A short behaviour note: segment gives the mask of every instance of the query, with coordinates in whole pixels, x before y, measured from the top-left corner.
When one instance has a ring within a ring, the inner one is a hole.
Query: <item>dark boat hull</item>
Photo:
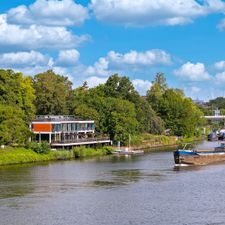
[[[174,158],[175,164],[179,164],[198,165],[204,165],[222,161],[225,161],[225,152],[224,150],[216,151],[192,151],[178,150],[174,152]]]

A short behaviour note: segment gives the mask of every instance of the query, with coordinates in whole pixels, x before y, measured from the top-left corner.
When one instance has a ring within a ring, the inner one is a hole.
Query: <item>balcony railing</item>
[[[59,122],[64,121],[94,121],[89,119],[70,115],[56,115],[58,116],[52,115],[37,115],[39,116],[35,116],[37,117],[32,120],[35,122],[44,122],[42,121],[50,122],[55,121],[53,122],[61,121]]]
[[[78,143],[82,142],[83,143],[87,142],[106,141],[110,141],[110,138],[108,137],[102,137],[100,138],[85,138],[73,139],[69,139],[58,141],[52,141],[52,144],[59,144],[74,143]]]

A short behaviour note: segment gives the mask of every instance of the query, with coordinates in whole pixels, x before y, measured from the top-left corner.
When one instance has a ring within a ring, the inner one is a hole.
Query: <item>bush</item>
[[[74,157],[77,158],[90,157],[95,156],[110,155],[113,150],[113,148],[108,146],[106,146],[102,148],[87,148],[83,146],[79,147],[73,149]]]
[[[50,151],[50,145],[49,143],[44,141],[44,142],[39,143],[37,142],[32,142],[30,145],[30,149],[31,149],[35,152],[41,154],[48,154]]]

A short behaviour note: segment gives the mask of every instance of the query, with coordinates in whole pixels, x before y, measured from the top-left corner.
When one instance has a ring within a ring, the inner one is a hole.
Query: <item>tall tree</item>
[[[68,80],[68,78],[54,73],[51,69],[49,71],[39,74],[36,75],[33,80],[33,84],[35,91],[36,95],[36,99],[35,103],[37,110],[37,114],[42,114],[44,115],[49,114],[53,114],[57,115],[62,114],[68,114],[71,112],[72,92],[72,82]]]
[[[152,87],[147,92],[147,100],[152,107],[156,112],[159,110],[159,104],[162,98],[163,93],[167,90],[168,86],[166,82],[166,79],[163,73],[157,73],[155,77],[155,79],[152,83]]]
[[[26,77],[21,73],[17,73],[12,70],[0,70],[0,104],[11,105],[20,108],[23,112],[24,120],[28,123],[34,117],[35,111],[34,101],[35,99],[34,88],[33,90],[31,79],[30,77]]]

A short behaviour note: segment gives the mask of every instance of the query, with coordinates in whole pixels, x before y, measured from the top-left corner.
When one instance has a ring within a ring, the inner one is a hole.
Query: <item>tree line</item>
[[[89,88],[86,82],[80,87],[74,89],[72,83],[67,77],[56,74],[51,70],[38,74],[33,77],[25,76],[21,73],[16,72],[12,70],[2,70],[0,72],[0,144],[22,144],[26,143],[30,135],[29,126],[30,121],[37,115],[59,115],[70,114],[85,119],[95,120],[96,130],[97,133],[109,135],[112,140],[126,143],[128,139],[129,134],[139,134],[143,133],[162,134],[165,129],[169,130],[171,135],[188,136],[196,135],[198,131],[198,127],[202,124],[202,111],[194,104],[190,98],[186,98],[182,90],[169,88],[166,82],[165,76],[161,73],[156,74],[155,80],[145,96],[141,96],[135,89],[128,77],[115,74],[109,77],[105,84],[101,84],[94,88]]]

